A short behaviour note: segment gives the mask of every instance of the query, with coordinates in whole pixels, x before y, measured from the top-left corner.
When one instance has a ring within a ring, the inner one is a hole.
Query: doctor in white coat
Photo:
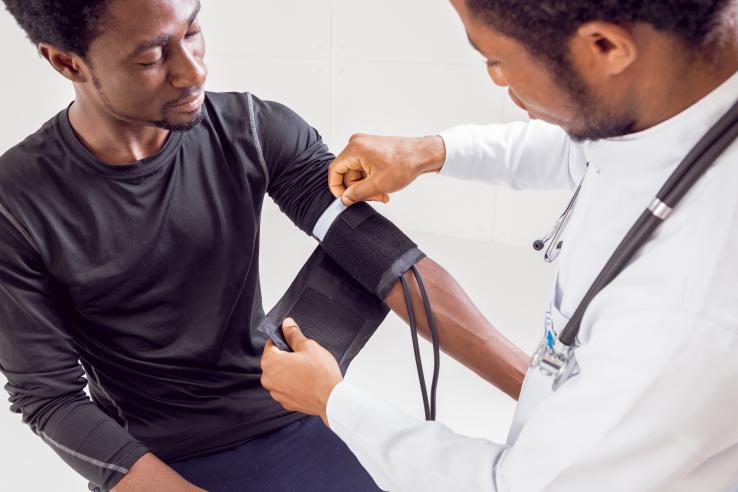
[[[283,329],[295,353],[285,353],[268,343],[263,357],[263,384],[284,407],[320,416],[345,441],[382,489],[396,491],[728,491],[738,485],[738,142],[733,143],[694,187],[624,271],[592,301],[582,322],[576,354],[580,372],[554,391],[536,368],[528,370],[508,442],[498,443],[456,435],[441,424],[416,420],[343,381],[334,359],[316,343],[307,341],[290,319]],[[613,251],[677,166],[708,129],[738,100],[738,7],[730,0],[652,0],[645,2],[598,0],[451,0],[465,25],[471,44],[485,57],[493,83],[509,87],[509,96],[532,116],[532,122],[485,126],[461,126],[422,139],[356,136],[331,167],[331,188],[346,203],[373,198],[384,200],[425,172],[522,189],[581,188],[565,231],[549,307],[541,312],[541,329],[558,336]]]

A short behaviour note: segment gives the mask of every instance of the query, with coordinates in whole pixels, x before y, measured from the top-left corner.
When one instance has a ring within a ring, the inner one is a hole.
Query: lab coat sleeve
[[[440,423],[420,421],[380,401],[370,398],[361,391],[344,381],[334,389],[329,399],[327,412],[331,429],[346,443],[381,489],[396,492],[425,492],[461,490],[466,491],[496,491],[494,483],[494,464],[506,447],[484,440],[457,435]]]
[[[327,404],[330,427],[346,443],[382,489],[396,492],[413,491],[520,492],[549,491],[582,492],[594,490],[643,492],[669,489],[698,464],[725,458],[719,455],[738,440],[735,411],[738,406],[737,392],[731,390],[738,375],[738,334],[734,327],[724,327],[712,320],[701,320],[677,310],[670,312],[654,310],[628,313],[598,322],[592,339],[576,353],[582,371],[536,408],[513,446],[506,447],[483,440],[456,435],[440,424],[419,421],[372,399],[345,382],[336,387]],[[708,490],[729,490],[735,483],[714,482]],[[684,483],[682,490],[697,490]]]
[[[440,133],[446,147],[446,159],[440,173],[443,176],[467,180],[479,181],[492,185],[502,185],[517,189],[572,189],[583,174],[586,164],[580,145],[574,143],[560,127],[534,120],[529,122],[521,122],[480,126],[474,125],[457,126]]]

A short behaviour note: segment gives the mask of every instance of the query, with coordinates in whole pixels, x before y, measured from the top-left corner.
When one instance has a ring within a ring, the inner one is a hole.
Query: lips
[[[172,104],[170,107],[176,110],[181,111],[194,111],[198,109],[204,100],[204,91],[202,91],[197,94],[186,99],[176,104]]]

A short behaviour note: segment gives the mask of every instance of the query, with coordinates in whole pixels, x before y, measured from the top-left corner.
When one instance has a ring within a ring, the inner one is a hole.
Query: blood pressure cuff
[[[365,203],[359,203],[343,209],[332,221],[323,238],[318,237],[324,251],[340,265],[350,275],[366,289],[381,299],[385,299],[392,287],[402,275],[425,256],[418,248],[419,247],[391,222],[375,211],[373,207]],[[320,221],[331,218],[331,208],[320,219],[316,229],[320,226]],[[330,207],[343,207],[339,200]]]
[[[344,374],[349,364],[364,346],[388,314],[389,310],[385,303],[365,289],[327,255],[319,246],[312,254],[282,298],[260,323],[257,330],[271,340],[279,348],[286,351],[291,351],[282,334],[281,325],[285,318],[292,317],[307,337],[315,340],[332,353]]]
[[[257,330],[273,341],[281,350],[290,350],[283,337],[280,325],[286,317],[293,317],[307,337],[317,341],[334,355],[343,372],[373,334],[389,312],[384,300],[392,287],[406,271],[425,256],[412,241],[393,224],[364,202],[345,208],[338,199],[325,212],[317,222],[313,234],[322,243],[313,253],[283,297],[261,322]]]

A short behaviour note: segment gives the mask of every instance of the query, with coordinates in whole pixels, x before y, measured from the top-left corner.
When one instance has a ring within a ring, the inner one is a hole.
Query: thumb
[[[293,319],[288,317],[284,321],[282,325],[282,332],[285,339],[290,347],[294,350],[296,346],[302,343],[307,340],[297,324]]]
[[[386,192],[377,185],[375,178],[371,174],[368,177],[351,185],[344,192],[342,196],[342,201],[345,206],[350,206],[358,202],[369,200],[384,201],[384,197],[387,196]]]

